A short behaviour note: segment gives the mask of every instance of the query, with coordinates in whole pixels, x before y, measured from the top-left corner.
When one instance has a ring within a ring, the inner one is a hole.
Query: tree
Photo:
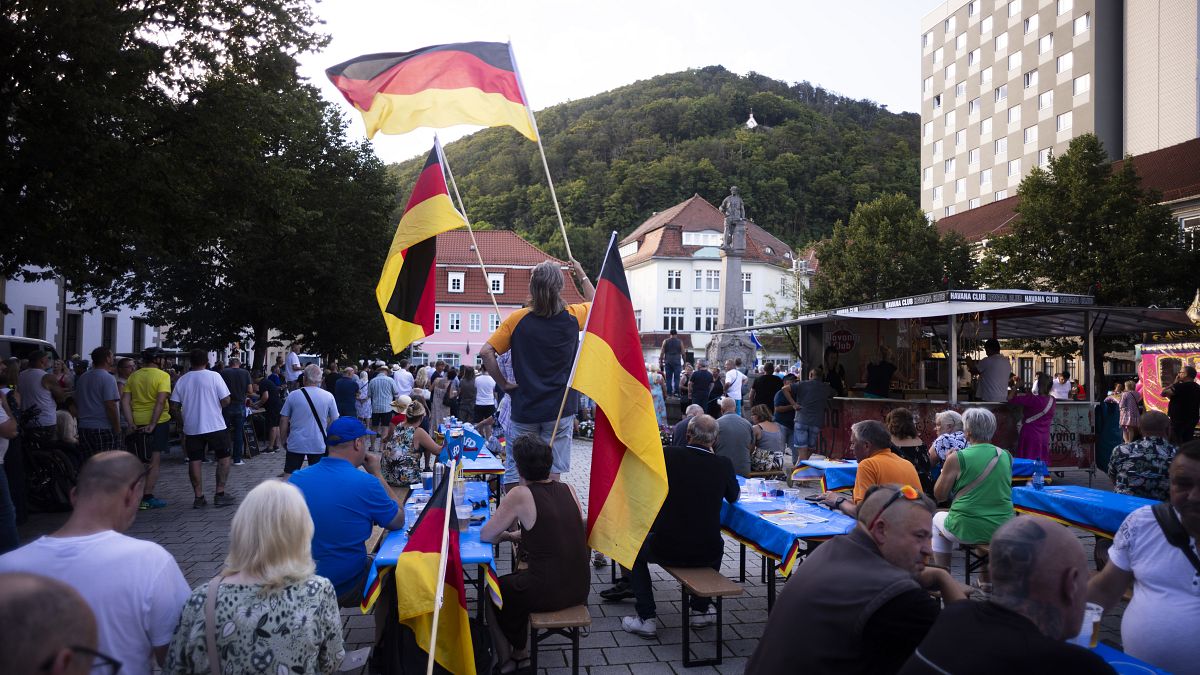
[[[951,285],[962,285],[970,279],[971,262],[969,248],[961,236],[953,233],[939,236],[935,226],[926,219],[916,204],[904,194],[892,194],[858,205],[847,223],[835,223],[831,237],[818,243],[816,249],[819,265],[806,298],[807,310],[812,311],[929,292]]]

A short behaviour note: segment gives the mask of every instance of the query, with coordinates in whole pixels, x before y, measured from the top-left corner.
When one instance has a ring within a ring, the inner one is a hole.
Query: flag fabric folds
[[[439,128],[462,124],[489,126],[511,126],[535,142],[537,137],[521,87],[509,43],[469,42],[428,46],[409,52],[364,55],[326,69],[326,74],[347,100],[362,113],[369,138],[379,131],[389,134],[402,134],[422,126]]]
[[[594,432],[588,515],[589,546],[608,555],[627,568],[631,567],[666,497],[668,488],[664,455],[627,282],[613,234],[597,285],[571,386],[591,398],[597,405]]]
[[[416,182],[389,249],[381,276],[376,288],[376,299],[387,327],[393,352],[398,353],[413,342],[433,333],[436,293],[436,234],[466,225],[466,220],[454,207],[448,192],[442,165],[440,144],[436,142]]]
[[[416,642],[426,652],[430,651],[435,601],[438,585],[443,585],[443,601],[438,619],[437,644],[434,653],[435,661],[454,675],[475,675],[474,653],[465,593],[456,514],[450,509],[447,561],[444,578],[438,578],[442,536],[446,523],[446,497],[451,478],[446,477],[436,488],[414,526],[403,552],[399,555],[395,569],[397,596],[398,620],[413,630]]]

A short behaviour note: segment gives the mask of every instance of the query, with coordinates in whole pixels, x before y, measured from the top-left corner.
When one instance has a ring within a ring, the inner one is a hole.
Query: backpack
[[[1165,501],[1152,505],[1152,512],[1161,529],[1168,543],[1180,549],[1200,575],[1200,557],[1197,556],[1190,543],[1190,537],[1176,516],[1170,504]]]

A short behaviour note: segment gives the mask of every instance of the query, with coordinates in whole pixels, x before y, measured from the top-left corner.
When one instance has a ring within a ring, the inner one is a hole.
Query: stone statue
[[[719,209],[725,216],[724,243],[723,248],[730,250],[734,245],[734,235],[738,226],[744,224],[745,214],[744,204],[736,186],[731,186],[729,195],[722,202]]]

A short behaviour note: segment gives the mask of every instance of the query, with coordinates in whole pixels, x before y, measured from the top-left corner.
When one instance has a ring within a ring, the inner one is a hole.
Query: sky
[[[321,0],[315,9],[332,41],[322,52],[301,55],[301,74],[320,86],[323,96],[353,112],[349,135],[363,137],[362,120],[323,74],[325,68],[365,53],[402,52],[434,44],[471,41],[511,41],[529,102],[535,111],[569,100],[580,99],[661,74],[718,64],[739,75],[754,72],[791,83],[805,80],[845,96],[875,100],[895,112],[920,110],[920,18],[942,4],[934,0],[770,0],[756,4],[694,0],[687,2],[608,0],[422,0]],[[403,136],[378,134],[372,141],[377,154],[388,163],[428,153],[434,131],[421,128]],[[477,127],[457,127],[439,131],[444,144],[474,131]]]

